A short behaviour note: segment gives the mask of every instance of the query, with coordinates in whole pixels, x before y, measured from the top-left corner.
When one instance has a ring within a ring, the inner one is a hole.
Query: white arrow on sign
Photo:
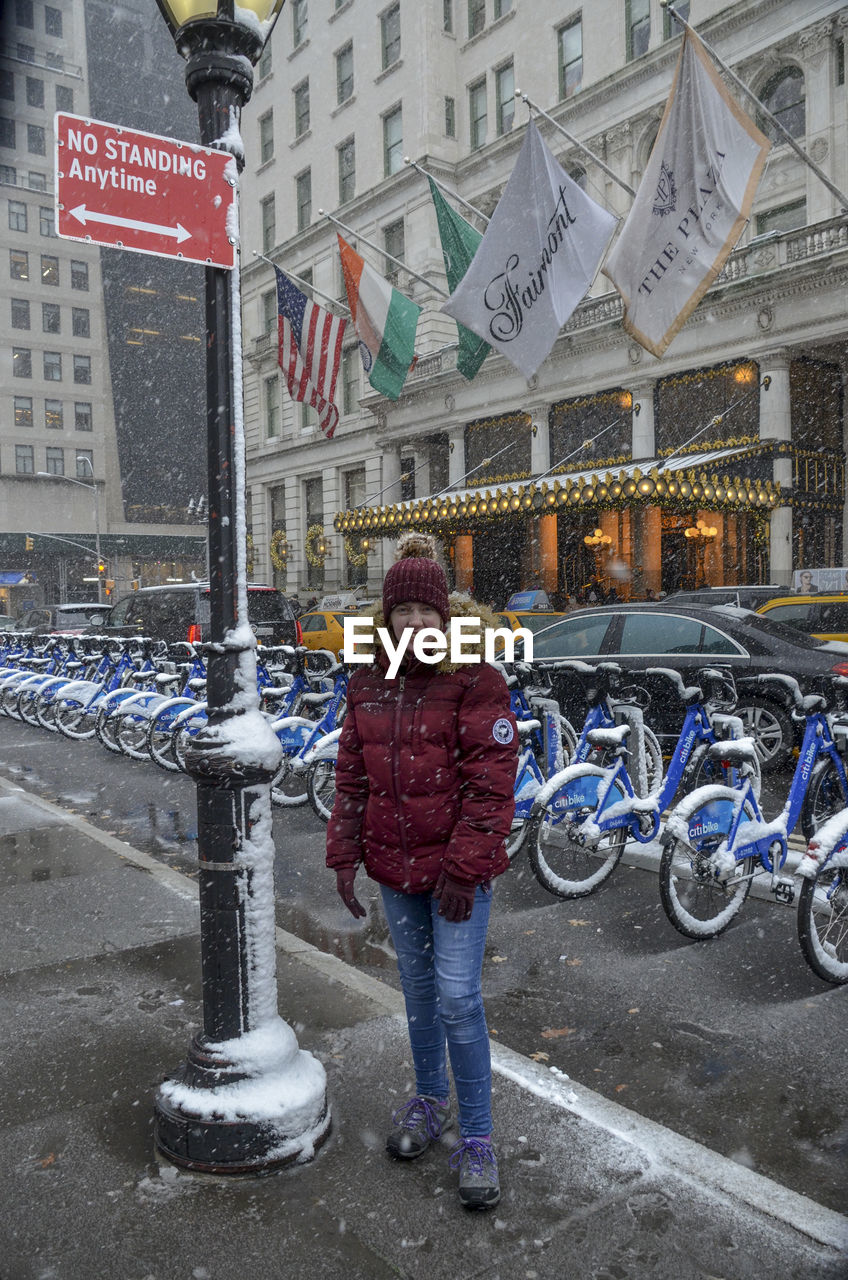
[[[85,205],[81,205],[70,211],[70,216],[74,217],[84,226],[89,222],[98,222],[116,226],[121,226],[136,230],[150,232],[176,238],[178,244],[191,237],[191,233],[178,223],[175,228],[87,210]]]

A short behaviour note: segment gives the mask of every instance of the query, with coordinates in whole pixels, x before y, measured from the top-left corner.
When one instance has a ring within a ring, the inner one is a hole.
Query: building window
[[[308,0],[292,0],[293,46],[296,50],[306,39],[308,27]]]
[[[512,0],[495,0],[494,5],[494,16],[496,20],[504,16],[512,10],[513,5]]]
[[[10,250],[10,276],[12,279],[29,280],[28,252],[20,250]]]
[[[806,199],[801,199],[774,208],[757,215],[756,222],[756,232],[758,236],[773,232],[785,232],[806,226]]]
[[[351,42],[336,54],[337,105],[340,105],[352,97],[354,90],[353,50]]]
[[[339,204],[343,204],[353,199],[355,192],[355,140],[351,138],[343,143],[338,149]]]
[[[837,86],[843,86],[845,83],[845,40],[837,40],[835,50],[835,78]]]
[[[277,333],[278,327],[277,289],[271,289],[262,294],[261,299],[263,334]]]
[[[382,69],[386,69],[399,61],[401,54],[400,3],[393,5],[382,14],[380,19],[381,27]]]
[[[78,449],[76,452],[76,477],[82,479],[93,479],[94,475],[93,458],[93,450],[82,450]]]
[[[45,6],[45,32],[48,36],[61,37],[63,33],[62,13],[59,9],[49,6]]]
[[[405,261],[405,233],[404,222],[402,219],[386,226],[383,230],[384,247],[387,255],[386,266],[386,276],[390,282],[394,284],[398,282],[400,270],[397,263]]]
[[[470,87],[469,94],[470,143],[472,151],[478,149],[485,144],[487,131],[487,106],[486,81],[483,79]]]
[[[62,53],[53,53],[48,51],[46,55],[45,60],[47,67],[56,71],[63,71],[64,67],[64,59]]]
[[[485,25],[485,0],[468,0],[468,34],[469,38],[473,37],[483,30]]]
[[[75,402],[74,407],[74,426],[76,431],[91,432],[93,429],[93,416],[91,403],[85,402]]]
[[[0,184],[13,186],[17,186],[17,171],[15,166],[4,164],[0,164]]]
[[[454,27],[453,0],[443,0],[443,30],[447,33],[453,33]]]
[[[307,169],[296,178],[296,193],[297,231],[304,231],[311,223],[312,194],[311,181],[311,170]]]
[[[0,98],[11,101],[15,101],[15,80],[13,72],[10,70],[0,68]]]
[[[495,76],[497,103],[497,136],[502,136],[512,130],[515,112],[514,67],[511,63],[497,71]]]
[[[276,243],[276,227],[275,198],[272,194],[261,201],[261,219],[263,252],[267,254],[272,251]]]
[[[33,0],[16,0],[15,9],[15,19],[16,25],[23,28],[34,29],[34,9]]]
[[[53,399],[45,399],[45,426],[49,429],[63,429],[63,405],[62,401]]]
[[[402,107],[398,107],[383,118],[384,175],[387,177],[397,172],[403,168],[403,140]]]
[[[80,308],[74,307],[72,310],[72,332],[74,337],[90,338],[90,311],[86,308]]]
[[[626,16],[626,26],[627,60],[631,61],[641,56],[647,52],[650,38],[650,0],[625,0]]]
[[[30,330],[30,303],[26,300],[13,298],[11,301],[11,324],[12,328],[23,330]]]
[[[26,76],[26,95],[27,105],[36,108],[43,108],[44,104],[44,82],[38,78]]]
[[[55,93],[56,107],[57,111],[74,113],[74,93],[72,87],[57,84]]]
[[[272,159],[274,155],[274,134],[273,111],[269,111],[259,119],[260,163],[264,164]]]
[[[74,378],[74,382],[80,384],[91,384],[91,357],[83,355],[73,355]]]
[[[27,205],[23,202],[15,200],[8,200],[8,217],[9,229],[14,231],[27,232]]]
[[[60,318],[61,314],[59,305],[51,303],[42,303],[42,332],[56,334],[60,332]]]
[[[268,439],[280,436],[281,424],[280,395],[280,386],[277,374],[265,378],[263,386],[264,394],[264,408],[266,436]]]
[[[12,363],[13,375],[17,377],[28,378],[32,378],[32,353],[30,349],[12,347]]]
[[[62,358],[61,353],[45,351],[43,354],[43,376],[45,381],[62,381]]]
[[[33,427],[33,402],[31,397],[14,396],[14,418],[15,426],[22,427]]]
[[[663,33],[664,39],[668,39],[683,32],[683,27],[664,9],[664,20]],[[674,8],[681,18],[688,22],[690,10],[690,0],[675,0],[674,4]]]
[[[309,81],[305,80],[294,89],[295,134],[296,138],[302,137],[310,128],[310,104]]]
[[[32,63],[35,61],[35,47],[26,43],[18,42],[17,47],[17,56],[20,61]]]
[[[270,39],[266,44],[258,63],[258,76],[259,80],[265,79],[272,72],[272,45]]]
[[[413,455],[405,457],[401,457],[401,473],[400,484],[401,490],[400,501],[409,501],[415,499],[415,460]]]
[[[447,95],[444,100],[444,118],[445,136],[451,138],[456,138],[456,118],[455,99]]]
[[[310,431],[319,424],[316,410],[306,402],[302,402],[299,406],[300,414],[300,427],[303,432]]]
[[[759,95],[763,104],[793,138],[803,137],[806,130],[805,107],[805,88],[803,72],[798,68],[786,66],[769,79]],[[779,143],[784,140],[771,123],[761,115],[757,121],[761,129],[773,142]]]
[[[82,261],[72,260],[70,265],[71,271],[71,285],[72,289],[82,291],[88,291],[89,287],[89,277],[88,264]]]
[[[349,346],[343,350],[341,371],[342,383],[342,415],[349,415],[357,412],[360,390],[360,376],[361,362],[358,346]]]
[[[34,474],[34,453],[33,446],[29,445],[15,445],[15,451],[16,473],[30,475]]]
[[[39,225],[40,235],[44,237],[57,238],[57,233],[55,227],[55,222],[54,209],[51,207],[40,206],[39,211]]]
[[[46,449],[46,470],[48,474],[61,476],[65,474],[64,463],[64,451],[63,447],[49,446]]]
[[[59,261],[58,257],[51,255],[41,255],[41,283],[47,285],[58,286],[60,282],[59,273]]]
[[[582,83],[582,18],[578,16],[559,30],[558,35],[559,63],[559,93],[560,101],[569,98],[580,90]]]
[[[29,153],[42,156],[46,154],[46,136],[44,127],[39,125],[31,124],[27,124],[27,148]]]
[[[15,122],[10,118],[6,117],[0,117],[0,145],[9,148],[14,149],[16,146]]]

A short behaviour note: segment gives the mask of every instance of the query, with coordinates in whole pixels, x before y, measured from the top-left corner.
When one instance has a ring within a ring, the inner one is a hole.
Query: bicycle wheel
[[[310,804],[318,817],[327,822],[331,814],[335,798],[335,759],[315,759],[309,766],[306,777],[307,796]]]
[[[716,937],[727,928],[740,910],[748,895],[756,859],[750,857],[737,861],[729,872],[715,862],[714,854],[727,836],[739,796],[733,788],[723,788],[724,794],[718,795],[718,788],[711,788],[711,797],[688,818],[691,844],[677,837],[671,838],[664,848],[660,864],[660,896],[668,919],[682,935],[694,939]],[[745,800],[743,822],[755,822],[755,813],[749,801]]]
[[[727,785],[727,778],[721,761],[710,758],[708,745],[702,742],[693,751],[680,782],[677,794],[678,799],[705,785]],[[755,796],[759,799],[762,780],[762,774],[759,756],[755,750],[751,763],[751,786]]]
[[[123,714],[116,713],[118,721],[115,731],[115,738],[121,751],[130,758],[138,760],[146,760],[150,758],[147,746],[147,734],[149,722],[148,718],[141,713],[137,711]]]
[[[55,719],[57,707],[55,692],[40,697],[37,701],[36,712],[37,723],[43,728],[54,733],[58,732]]]
[[[825,981],[838,985],[848,983],[848,878],[845,867],[827,864],[818,869],[814,877],[803,879],[799,897],[797,919],[798,936],[804,958],[816,974]]]
[[[506,851],[510,863],[514,862],[524,845],[528,831],[528,819],[514,818],[510,833],[506,840]]]
[[[146,744],[151,759],[164,770],[177,773],[181,768],[174,756],[174,713],[170,711],[153,717],[148,724]]]
[[[60,733],[72,740],[86,740],[92,738],[95,734],[95,710],[86,708],[82,703],[72,701],[66,702],[58,702],[55,711],[55,723]]]
[[[98,708],[95,718],[95,729],[96,735],[101,744],[114,754],[121,754],[121,748],[117,741],[116,732],[118,726],[117,717],[112,713],[116,710],[115,705],[105,702]]]
[[[293,758],[285,755],[271,783],[271,794],[272,802],[283,807],[294,807],[307,803],[308,799],[306,777],[306,772],[293,772],[292,768]]]
[[[38,727],[37,712],[37,696],[41,687],[25,687],[19,691],[16,702],[18,714],[17,718],[34,727]]]
[[[6,687],[0,694],[0,707],[5,715],[20,721],[21,717],[17,705],[17,701],[19,690],[17,681]]]
[[[829,818],[848,806],[848,797],[845,793],[835,765],[830,757],[826,756],[816,761],[811,773],[800,816],[801,830],[805,840],[809,841],[821,825]]]
[[[535,804],[527,824],[527,838],[530,864],[540,884],[549,892],[562,899],[574,899],[589,895],[610,877],[621,857],[626,838],[626,828],[619,828],[583,842],[581,827],[597,814],[600,783],[608,777],[605,771],[593,765],[585,765],[542,805]],[[625,798],[623,790],[615,785],[607,802],[613,804]]]

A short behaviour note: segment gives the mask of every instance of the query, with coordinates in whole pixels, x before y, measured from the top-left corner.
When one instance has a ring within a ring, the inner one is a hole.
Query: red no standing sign
[[[228,153],[59,112],[56,117],[56,229],[62,237],[232,269],[235,264],[237,234],[235,196],[235,161]]]

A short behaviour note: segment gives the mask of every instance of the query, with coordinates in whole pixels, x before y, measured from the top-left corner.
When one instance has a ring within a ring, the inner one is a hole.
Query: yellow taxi
[[[325,649],[337,655],[344,644],[343,621],[346,616],[361,616],[354,610],[315,610],[301,615],[298,620],[302,633],[302,644],[311,650]]]
[[[848,641],[848,593],[819,593],[807,595],[798,594],[774,597],[759,606],[756,612],[774,621],[782,623],[819,639],[826,640]]]
[[[503,611],[495,614],[499,626],[513,629],[526,628],[534,634],[553,624],[567,615],[563,612],[535,610],[531,611]]]

